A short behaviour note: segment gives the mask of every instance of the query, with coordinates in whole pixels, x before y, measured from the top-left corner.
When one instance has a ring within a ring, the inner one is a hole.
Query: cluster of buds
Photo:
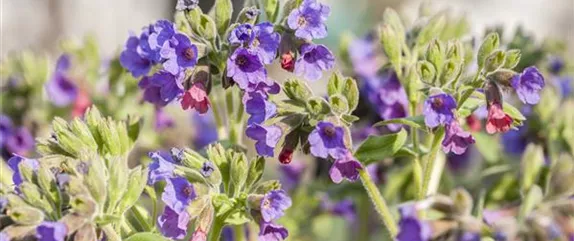
[[[86,112],[86,120],[75,119],[69,123],[61,119],[55,119],[53,123],[53,134],[50,138],[38,140],[38,149],[42,156],[34,160],[15,155],[8,162],[12,170],[12,183],[2,183],[0,191],[2,195],[2,212],[6,214],[9,221],[1,223],[8,226],[2,228],[1,235],[9,240],[24,240],[29,237],[35,237],[39,240],[56,240],[61,241],[73,238],[73,240],[100,240],[105,237],[109,240],[120,240],[120,225],[125,213],[138,201],[147,181],[147,171],[141,166],[128,168],[127,157],[139,132],[139,123],[135,121],[117,121],[103,118],[94,106]]]

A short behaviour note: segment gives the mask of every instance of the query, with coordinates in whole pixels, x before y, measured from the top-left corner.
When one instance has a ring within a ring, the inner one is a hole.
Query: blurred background
[[[11,52],[26,49],[56,53],[59,40],[70,38],[79,38],[91,33],[97,38],[104,55],[110,55],[119,50],[130,31],[138,32],[142,26],[160,18],[172,19],[176,0],[101,0],[97,1],[87,0],[0,0],[1,51],[2,57]],[[480,35],[485,27],[504,23],[504,26],[513,28],[522,23],[527,31],[535,32],[539,42],[544,35],[549,37],[567,41],[571,54],[574,48],[574,0],[433,0],[431,6],[436,10],[448,7],[453,13],[466,15],[472,24],[472,30]],[[364,34],[381,19],[383,10],[387,7],[392,7],[412,20],[416,16],[421,0],[321,0],[332,6],[332,13],[328,23],[330,34],[323,42],[334,47],[338,43],[341,32],[349,31],[359,36]],[[204,9],[209,9],[214,0],[200,0],[200,6]],[[233,2],[237,6],[242,6],[243,0],[238,0]],[[507,31],[508,35],[513,31]]]

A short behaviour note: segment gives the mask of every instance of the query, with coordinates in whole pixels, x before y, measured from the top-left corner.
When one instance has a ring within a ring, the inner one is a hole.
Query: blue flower
[[[284,211],[292,205],[292,201],[286,193],[285,191],[281,190],[274,190],[269,192],[265,195],[261,201],[260,206],[261,213],[262,217],[265,222],[270,222],[283,216],[284,215]]]
[[[19,165],[26,165],[36,171],[39,167],[39,162],[35,159],[30,159],[17,155],[16,155],[12,157],[7,161],[8,166],[12,169],[13,173],[12,179],[14,184],[18,187],[23,181],[22,176],[21,178],[20,172]]]
[[[11,153],[21,155],[25,154],[34,148],[34,138],[28,129],[24,127],[20,127],[13,130],[12,134],[5,140],[5,145],[6,149]]]
[[[257,53],[253,51],[243,48],[237,48],[227,61],[227,77],[232,78],[234,82],[238,84],[241,89],[245,89],[251,84],[257,84],[261,82],[267,82],[267,73],[262,61]]]
[[[413,206],[407,206],[403,207],[399,210],[401,217],[399,223],[399,232],[396,238],[397,241],[426,241],[430,240],[431,236],[431,229],[430,225],[426,222],[421,220],[416,216],[416,212]]]
[[[251,43],[251,47],[257,53],[264,64],[271,64],[275,58],[277,54],[277,50],[281,41],[281,37],[279,33],[274,32],[274,28],[272,23],[267,22],[256,24],[253,28],[254,37]]]
[[[247,122],[249,124],[260,124],[267,120],[276,115],[277,109],[275,104],[267,100],[265,96],[257,92],[246,93],[249,99],[245,100],[245,110],[250,116]]]
[[[341,153],[345,153],[346,147],[344,143],[344,129],[333,124],[325,121],[320,121],[317,125],[313,131],[309,135],[308,139],[310,146],[310,151],[313,156],[323,158],[327,158],[329,155],[335,158],[340,157]]]
[[[157,221],[160,231],[163,236],[174,239],[181,239],[185,237],[187,233],[188,224],[191,219],[190,215],[185,211],[181,212],[177,212],[171,209],[170,207],[166,206],[161,216],[159,216]]]
[[[45,87],[50,100],[55,106],[62,107],[70,105],[75,100],[78,95],[78,89],[76,86],[67,75],[70,67],[70,58],[68,54],[63,54],[58,58],[56,68],[50,81],[46,83]]]
[[[236,44],[244,46],[250,45],[254,38],[254,32],[253,27],[251,24],[245,23],[247,24],[242,24],[233,29],[229,35],[228,40],[230,44]]]
[[[281,138],[282,134],[281,128],[274,126],[265,126],[257,124],[250,124],[246,130],[246,136],[256,141],[255,147],[259,155],[263,156],[274,157],[274,149]]]
[[[162,197],[163,202],[174,211],[178,213],[185,212],[186,208],[192,200],[196,198],[195,190],[193,186],[186,178],[182,177],[174,177],[168,179]]]
[[[143,76],[148,74],[153,64],[151,60],[141,55],[138,50],[140,41],[136,36],[132,36],[127,39],[125,46],[125,49],[121,52],[119,60],[120,60],[120,64],[130,72],[131,72],[134,77],[138,77]]]
[[[182,69],[194,67],[196,65],[198,57],[198,50],[196,46],[192,44],[188,37],[182,34],[175,34],[173,37],[175,41],[166,41],[163,45],[161,49],[160,54],[166,60],[163,64],[164,69],[173,75],[177,75]]]
[[[344,154],[339,154],[339,155],[331,167],[329,173],[331,180],[335,183],[339,183],[346,179],[350,181],[356,181],[359,176],[359,170],[363,169],[361,163],[356,160],[353,156],[351,152],[347,150]]]
[[[175,124],[174,119],[170,116],[164,111],[160,108],[156,108],[155,111],[154,125],[154,129],[157,131],[161,131],[165,129],[173,127]]]
[[[544,78],[540,73],[536,67],[532,66],[527,68],[520,74],[514,76],[511,81],[511,86],[515,89],[517,94],[519,98],[523,103],[532,105],[538,103],[540,99],[539,93],[545,85]]]
[[[320,79],[322,75],[322,71],[327,70],[333,68],[335,59],[332,53],[326,46],[322,45],[318,45],[310,43],[306,43],[301,45],[300,50],[300,57],[296,60],[295,66],[294,73],[300,76],[304,76],[307,80],[316,80]]]
[[[289,28],[295,30],[295,36],[307,40],[325,38],[327,35],[327,28],[325,22],[330,14],[330,8],[323,4],[319,3],[315,0],[304,0],[302,4],[297,8],[292,10],[288,16],[287,21]]]
[[[394,72],[390,72],[380,76],[365,78],[365,84],[362,89],[371,105],[382,120],[387,120],[406,117],[408,114],[408,99],[405,91]],[[397,131],[403,126],[399,124],[392,124],[385,126],[391,131]]]
[[[259,241],[280,241],[285,240],[288,236],[288,230],[282,226],[269,222],[261,222],[260,224]]]
[[[151,185],[159,181],[166,180],[174,176],[173,171],[175,170],[177,161],[173,159],[172,154],[162,151],[156,152],[150,152],[148,155],[152,160],[148,167],[149,171],[148,180],[148,185]]]
[[[64,241],[67,234],[67,228],[65,224],[64,223],[56,222],[43,222],[43,223],[39,225],[36,229],[36,238],[40,241]]]
[[[0,147],[4,145],[7,139],[12,135],[13,129],[13,123],[10,117],[6,116],[7,115],[0,114]]]
[[[166,105],[170,102],[179,97],[183,94],[183,87],[182,83],[183,79],[183,74],[173,75],[169,72],[161,71],[156,73],[150,77],[145,77],[141,79],[138,85],[140,89],[144,89],[144,100],[148,102],[156,105],[162,107]]]
[[[440,125],[445,125],[450,123],[454,118],[454,114],[453,110],[456,109],[457,105],[455,100],[452,96],[443,93],[430,96],[424,103],[424,108],[423,113],[425,117],[425,122],[426,126],[432,128],[436,127]]]
[[[294,189],[300,182],[305,168],[305,164],[301,162],[294,162],[294,163],[287,165],[281,165],[279,166],[279,170],[281,174],[281,183],[284,189],[288,191]]]
[[[381,61],[379,60],[379,56],[377,52],[377,47],[373,38],[369,37],[367,38],[354,40],[348,47],[349,55],[355,73],[364,78],[371,78],[376,77],[378,71],[381,66]]]
[[[464,131],[460,126],[456,120],[455,120],[445,126],[445,134],[444,138],[442,142],[443,150],[446,153],[452,152],[458,155],[463,154],[470,145],[475,143],[473,136],[468,132]]]
[[[201,115],[196,112],[195,111],[193,115],[193,119],[194,127],[195,131],[193,139],[193,146],[197,149],[201,149],[211,143],[217,140],[218,136],[215,125],[213,121],[213,117],[212,112],[209,112],[205,115]]]

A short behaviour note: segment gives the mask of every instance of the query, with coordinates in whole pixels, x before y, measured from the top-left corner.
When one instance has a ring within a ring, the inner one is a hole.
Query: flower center
[[[336,133],[335,128],[331,126],[328,126],[324,128],[324,134],[328,136],[329,137],[334,137]]]
[[[252,43],[252,46],[255,48],[257,48],[260,44],[259,40],[256,38],[255,37]]]
[[[440,98],[434,98],[432,102],[433,107],[436,108],[441,108],[443,105],[443,100]]]
[[[193,193],[193,189],[192,186],[188,186],[184,188],[182,192],[187,196],[189,197]]]
[[[264,207],[262,208],[270,208],[270,204],[271,204],[269,200],[268,199],[264,199],[263,202],[262,206]]]
[[[186,50],[185,48],[184,54],[185,58],[188,58],[186,59],[191,60],[195,58],[195,53],[192,48],[187,48]]]
[[[306,25],[307,23],[307,18],[306,20],[305,16],[299,16],[298,20],[297,21],[298,26],[301,27]]]
[[[245,66],[247,63],[248,62],[247,57],[243,56],[245,55],[241,55],[236,58],[236,64],[239,66]]]

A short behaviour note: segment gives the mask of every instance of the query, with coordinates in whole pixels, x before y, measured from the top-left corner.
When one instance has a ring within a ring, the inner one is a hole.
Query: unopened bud
[[[44,215],[42,211],[38,209],[35,208],[22,206],[23,207],[12,208],[8,210],[7,215],[16,223],[22,225],[36,225],[40,223],[44,220]]]
[[[281,67],[285,70],[289,72],[293,72],[294,70],[295,65],[295,61],[294,57],[293,52],[289,51],[290,52],[286,52],[281,55]]]

